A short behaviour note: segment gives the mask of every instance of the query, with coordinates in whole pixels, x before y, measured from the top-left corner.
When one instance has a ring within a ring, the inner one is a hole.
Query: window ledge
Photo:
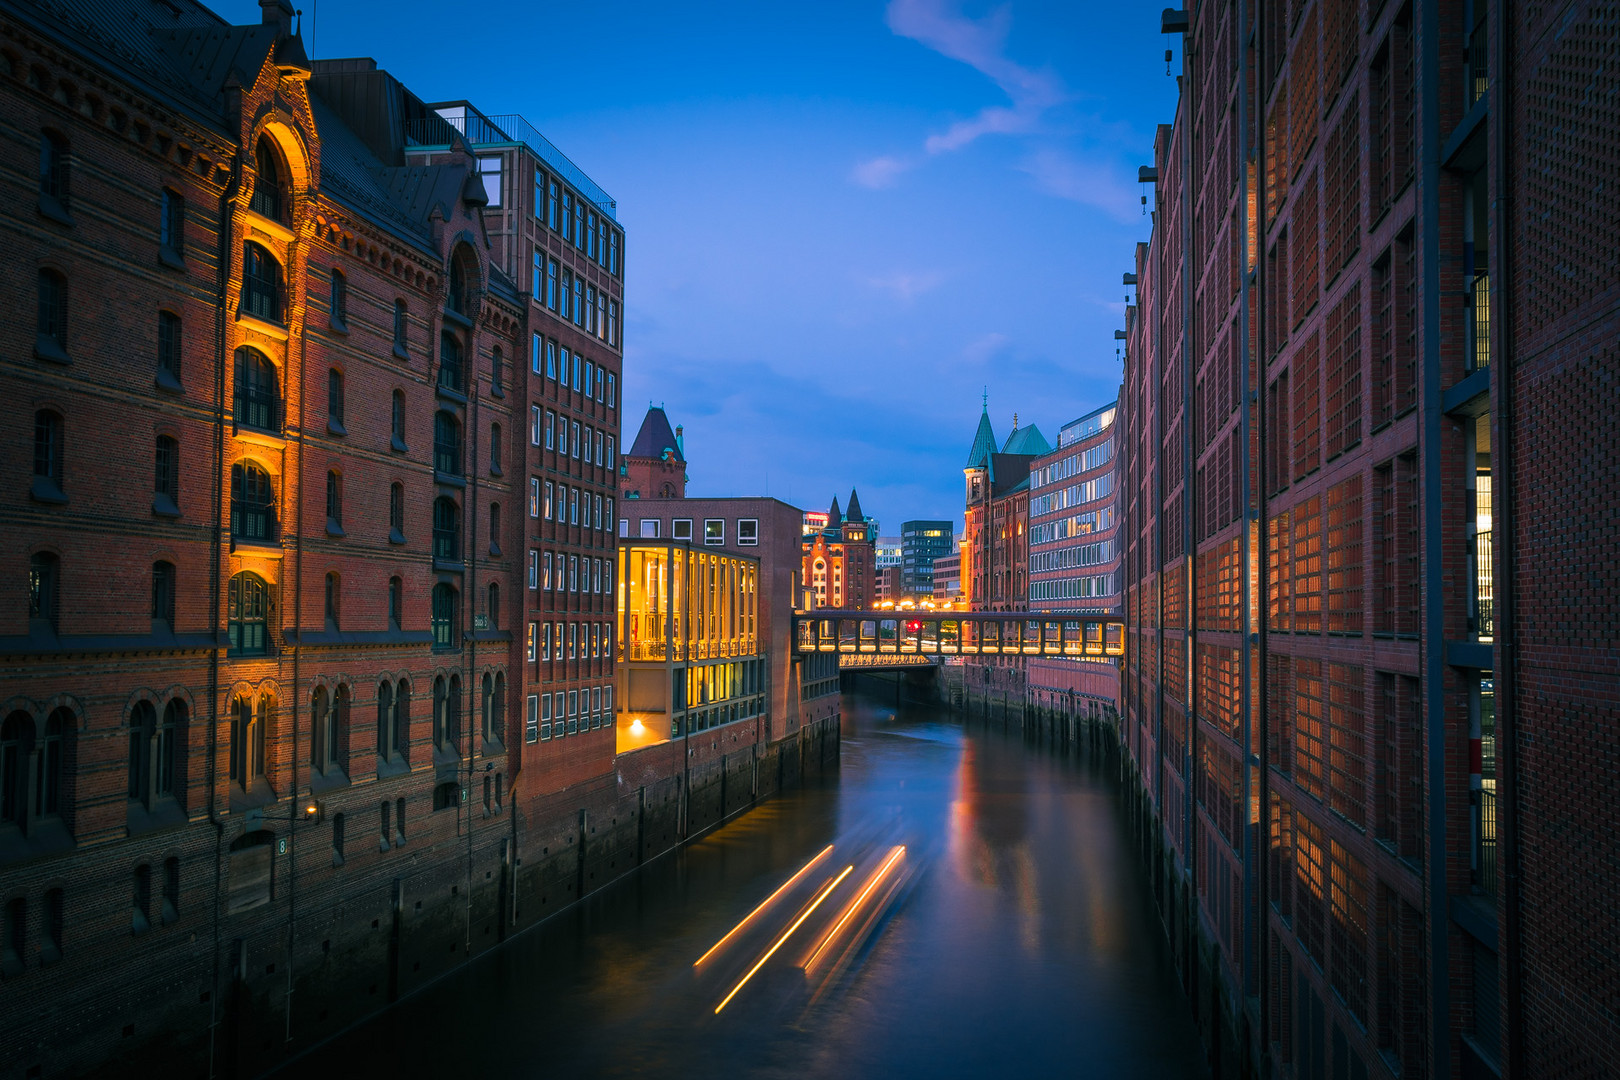
[[[443,310],[444,318],[448,321],[468,329],[472,328],[474,324],[471,318],[446,306]]]
[[[334,317],[329,319],[328,328],[332,332],[343,335],[349,335],[349,330],[345,320]]]
[[[437,396],[464,406],[468,403],[468,398],[463,392],[442,383],[435,383],[435,391]]]
[[[465,565],[463,561],[459,560],[446,560],[435,557],[433,561],[433,566],[435,571],[458,573],[463,573],[465,570]]]
[[[504,471],[499,463],[491,463],[489,471],[490,475],[496,477],[504,477]]]
[[[286,243],[295,240],[295,234],[289,227],[250,208],[245,212],[248,223],[255,229],[270,237]]]
[[[155,375],[155,384],[158,389],[173,393],[183,393],[183,386],[175,374],[167,369],[159,367]]]
[[[163,266],[184,273],[187,268],[183,257],[172,248],[164,246],[160,247],[158,261]]]
[[[398,775],[404,775],[410,772],[410,764],[396,755],[392,758],[377,757],[376,761],[375,774],[378,780]],[[387,845],[386,838],[382,842]]]
[[[182,513],[171,496],[161,493],[155,493],[153,498],[152,513],[158,516],[170,518],[179,518]]]
[[[268,320],[252,314],[244,310],[238,310],[236,317],[236,321],[246,328],[281,341],[287,341],[289,337],[289,330],[284,324]]]
[[[346,533],[340,523],[334,519],[328,518],[326,524],[325,532],[328,536],[337,537],[345,537]]]
[[[280,543],[276,541],[241,538],[232,537],[231,550],[233,554],[266,558],[279,559],[283,557],[284,552]]]
[[[73,362],[59,341],[53,337],[41,334],[36,336],[34,354],[37,359],[60,364],[68,364]]]
[[[229,803],[232,811],[247,810],[274,804],[277,800],[277,795],[264,778],[260,777],[254,779],[246,790],[236,781],[230,782]]]
[[[244,442],[279,450],[285,448],[286,440],[284,436],[274,432],[244,427],[235,427],[234,432],[235,437]]]
[[[67,505],[69,500],[56,481],[47,477],[35,476],[32,481],[30,492],[30,498],[37,502],[53,505]]]
[[[502,557],[502,551],[499,544],[495,542],[491,542],[488,548],[488,554],[493,557]]]
[[[406,543],[406,539],[400,529],[396,528],[391,528],[389,534],[388,542],[397,545]]]
[[[344,773],[340,767],[334,765],[324,772],[317,769],[311,769],[309,780],[311,794],[318,794],[350,786],[350,778]]]
[[[390,447],[392,451],[400,453],[408,453],[408,448],[405,442],[395,434],[391,439]]]
[[[506,396],[503,387],[497,384],[492,384],[490,392],[492,397],[499,399],[504,399]]]
[[[337,436],[346,437],[348,433],[345,426],[342,421],[333,418],[329,416],[327,422],[327,430],[329,433]]]
[[[160,829],[186,825],[188,821],[187,814],[172,797],[163,797],[149,810],[140,800],[132,799],[127,802],[126,828],[131,837]]]
[[[463,489],[468,485],[463,476],[443,472],[435,470],[434,479],[438,485]]]
[[[39,198],[38,210],[41,215],[59,223],[70,227],[75,224],[73,217],[57,198],[51,195],[41,194]]]
[[[404,346],[396,342],[392,347],[392,353],[395,358],[407,361],[411,359],[410,354]]]

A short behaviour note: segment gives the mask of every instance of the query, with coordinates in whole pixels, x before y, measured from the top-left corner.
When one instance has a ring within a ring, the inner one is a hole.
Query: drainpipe
[[[1514,176],[1505,151],[1513,144],[1512,83],[1514,21],[1511,0],[1494,4],[1494,94],[1489,113],[1495,136],[1491,152],[1496,167],[1495,246],[1497,266],[1492,273],[1496,333],[1492,383],[1496,393],[1497,421],[1492,442],[1492,464],[1499,497],[1493,497],[1493,540],[1500,554],[1495,566],[1495,692],[1497,735],[1497,821],[1501,871],[1498,883],[1502,900],[1502,966],[1506,1076],[1527,1076],[1524,1037],[1518,812],[1517,625],[1516,614],[1516,455],[1515,390],[1511,368],[1514,341],[1512,284],[1516,271],[1511,223],[1515,215]]]
[[[295,522],[294,625],[298,643],[293,648],[293,674],[290,701],[292,740],[292,757],[289,795],[287,973],[285,1008],[285,1042],[292,1042],[292,1006],[294,991],[296,916],[296,829],[299,818],[298,783],[301,668],[304,531],[303,515],[305,464],[307,449],[304,424],[304,377],[307,367],[307,335],[299,329],[297,338],[299,362],[298,424],[292,441],[296,446],[296,516],[290,515]],[[288,266],[298,266],[302,242],[295,237],[288,247]],[[284,365],[282,402],[291,401],[291,362]],[[293,329],[291,285],[294,276],[288,273],[289,291],[286,314],[290,333]],[[307,289],[298,308],[302,311],[307,303]],[[287,421],[288,412],[284,403],[283,426]],[[299,280],[307,281],[307,265]],[[335,723],[335,717],[329,712],[328,723]],[[290,362],[292,345],[289,340],[288,358]],[[283,488],[285,503],[287,487],[284,479]]]
[[[1427,0],[1419,5],[1419,117],[1422,158],[1418,180],[1418,219],[1420,223],[1421,281],[1419,285],[1422,353],[1421,411],[1420,418],[1423,607],[1422,622],[1422,671],[1426,718],[1427,847],[1426,892],[1429,925],[1432,1073],[1438,1077],[1450,1074],[1449,951],[1449,922],[1446,880],[1446,811],[1444,605],[1443,525],[1440,498],[1443,419],[1440,410],[1440,287],[1439,156],[1441,145],[1439,106],[1439,0]]]
[[[241,152],[232,156],[230,179],[220,197],[216,289],[214,378],[213,455],[210,590],[209,696],[208,817],[215,830],[212,964],[209,1019],[209,1078],[217,1076],[217,1040],[222,911],[224,882],[223,859],[224,823],[219,815],[217,795],[217,771],[219,710],[221,577],[223,516],[224,412],[227,301],[234,202],[241,185]],[[231,88],[229,111],[232,124],[239,122],[239,89]]]
[[[472,803],[477,753],[483,735],[482,728],[474,736],[473,729],[474,712],[471,707],[475,692],[476,622],[477,558],[478,544],[477,513],[479,485],[478,447],[479,401],[475,334],[469,333],[468,364],[468,389],[471,396],[467,443],[470,479],[467,502],[464,558],[467,564],[468,584],[462,601],[464,610],[474,621],[463,621],[463,643],[464,696],[468,704],[465,727],[467,742],[467,784],[464,804],[467,839],[465,918],[466,936],[464,958],[470,958],[472,938],[472,901],[474,852]]]

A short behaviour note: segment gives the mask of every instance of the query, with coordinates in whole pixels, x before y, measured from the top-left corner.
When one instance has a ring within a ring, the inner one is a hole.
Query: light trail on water
[[[800,916],[772,946],[715,1008],[714,1013],[718,1014],[789,938],[809,917],[821,903],[854,868],[851,863],[825,886]]]
[[[793,886],[818,863],[834,850],[834,845],[829,844],[746,916],[713,946],[693,963],[693,967],[699,967],[756,917]]]

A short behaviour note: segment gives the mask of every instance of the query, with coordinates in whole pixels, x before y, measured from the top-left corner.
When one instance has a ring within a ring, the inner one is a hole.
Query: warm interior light
[[[633,720],[630,726],[630,731],[634,734],[640,735],[644,730],[644,726],[641,720],[638,718]]]

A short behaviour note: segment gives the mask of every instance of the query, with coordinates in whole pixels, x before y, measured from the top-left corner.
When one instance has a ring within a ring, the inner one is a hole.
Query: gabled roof
[[[1034,456],[1049,453],[1052,448],[1035,424],[1013,430],[1001,452],[1005,454],[1016,454]]]
[[[861,511],[856,490],[852,488],[852,490],[846,513],[846,520],[852,523],[864,523],[865,519]]]
[[[966,468],[988,468],[990,455],[995,452],[997,444],[986,406],[981,415],[971,449],[967,459]]]
[[[650,459],[662,459],[668,450],[674,460],[685,463],[679,443],[662,407],[650,406],[631,448],[625,456]]]

